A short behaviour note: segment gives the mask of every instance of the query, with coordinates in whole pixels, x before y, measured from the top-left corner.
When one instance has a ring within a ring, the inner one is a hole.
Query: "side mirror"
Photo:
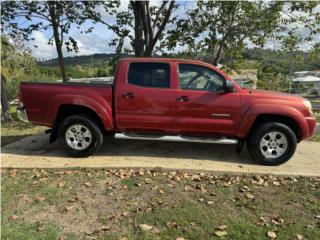
[[[234,83],[228,80],[226,80],[225,82],[224,80],[223,87],[224,91],[227,93],[232,92],[234,92]]]

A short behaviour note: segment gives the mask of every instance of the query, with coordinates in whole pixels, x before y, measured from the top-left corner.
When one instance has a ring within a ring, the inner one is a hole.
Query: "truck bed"
[[[70,82],[64,83],[50,83],[28,82],[21,82],[19,97],[23,103],[27,110],[28,120],[35,124],[51,127],[54,120],[55,115],[58,110],[59,105],[78,104],[85,106],[90,107],[90,100],[93,100],[108,109],[112,110],[112,101],[113,89],[112,84],[107,82],[91,83]]]

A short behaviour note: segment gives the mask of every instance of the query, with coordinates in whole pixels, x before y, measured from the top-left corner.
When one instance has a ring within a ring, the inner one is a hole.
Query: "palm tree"
[[[4,63],[8,58],[14,51],[14,47],[9,43],[8,39],[3,36],[1,38],[1,105],[2,109],[1,118],[4,121],[11,121],[13,120],[11,115],[7,96],[6,87],[7,82],[6,79],[7,74],[8,76],[8,72],[4,64]]]

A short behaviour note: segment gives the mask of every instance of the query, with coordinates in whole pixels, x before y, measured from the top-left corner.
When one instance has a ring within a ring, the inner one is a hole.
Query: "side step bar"
[[[195,137],[175,136],[156,136],[152,135],[150,136],[144,135],[130,134],[120,133],[116,133],[115,136],[116,139],[123,139],[142,140],[167,141],[188,142],[204,143],[225,144],[237,144],[238,140],[236,139],[222,138],[205,138]]]

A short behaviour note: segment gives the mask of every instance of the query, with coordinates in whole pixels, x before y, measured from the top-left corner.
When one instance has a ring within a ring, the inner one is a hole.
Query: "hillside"
[[[81,56],[67,57],[64,58],[65,64],[66,66],[83,65],[99,66],[104,65],[110,61],[115,55],[116,54],[108,54],[100,53],[102,54],[85,55]],[[40,61],[37,63],[41,66],[54,67],[58,66],[58,62],[56,58],[55,59],[51,59],[46,61]]]
[[[262,67],[266,65],[270,65],[274,67],[277,71],[284,74],[288,74],[290,56],[282,51],[276,50],[254,48],[252,49],[246,49],[242,55],[241,68],[257,68]],[[83,66],[92,67],[105,67],[107,63],[111,61],[115,54],[111,53],[106,54],[102,53],[100,54],[96,54],[83,56],[65,57],[65,63],[67,67],[71,67],[79,65]],[[319,59],[311,59],[308,53],[300,52],[296,52],[294,71],[313,70],[320,70],[320,63]],[[58,67],[57,59],[53,59],[46,61],[38,62],[39,66],[52,67]],[[122,57],[129,56],[124,54],[123,53]]]

